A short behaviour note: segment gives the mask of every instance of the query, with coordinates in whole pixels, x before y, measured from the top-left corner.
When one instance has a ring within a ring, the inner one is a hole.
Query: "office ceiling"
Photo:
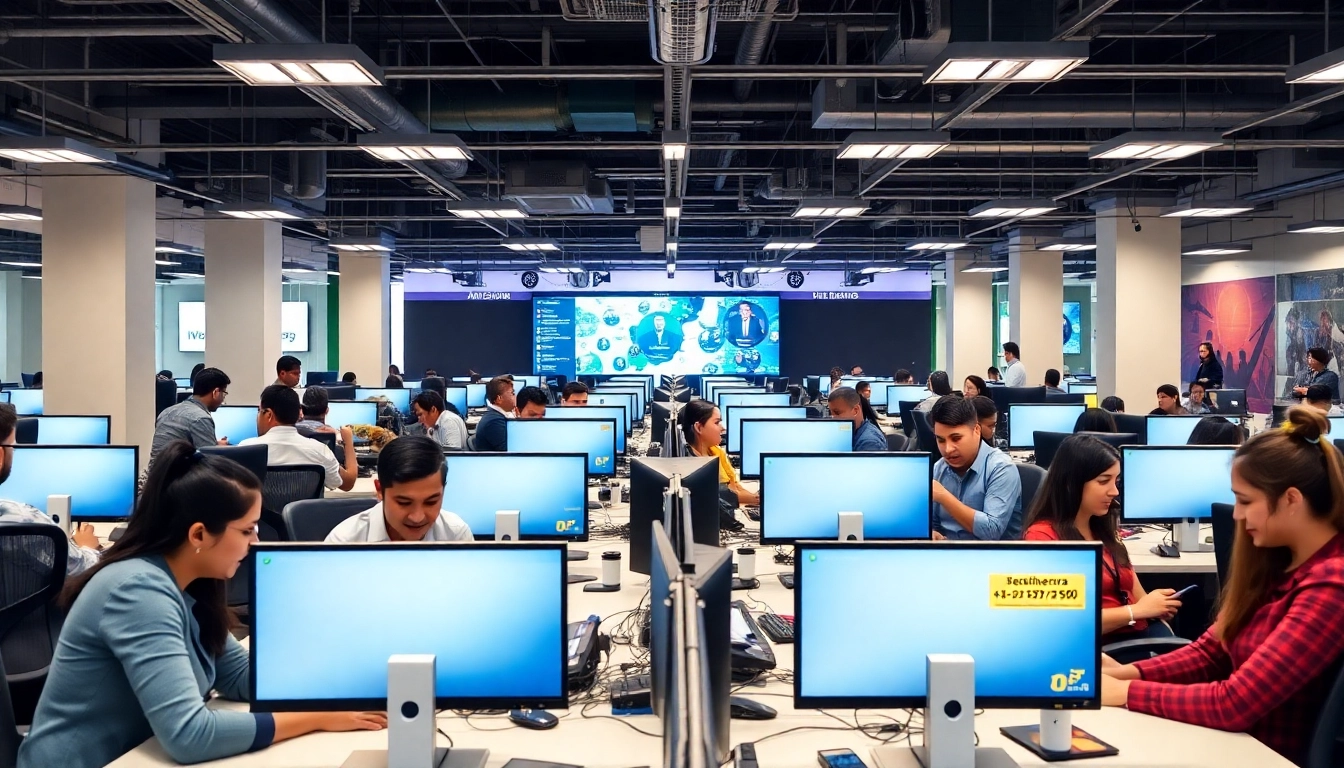
[[[122,153],[122,171],[157,180],[161,195],[181,199],[188,217],[209,204],[283,199],[307,211],[306,219],[285,224],[321,258],[327,238],[394,232],[397,264],[465,269],[533,266],[561,259],[591,268],[664,268],[667,242],[676,241],[679,267],[736,269],[762,260],[821,270],[899,261],[919,268],[942,257],[905,248],[916,239],[964,239],[986,259],[1001,258],[1006,232],[1021,224],[1069,235],[1088,235],[1089,199],[1115,195],[1147,199],[1254,188],[1259,153],[1279,149],[1286,162],[1328,173],[1344,156],[1342,85],[1287,85],[1286,68],[1344,42],[1344,26],[1325,0],[763,0],[367,0],[4,0],[0,15],[0,135],[66,135]],[[384,85],[366,88],[251,87],[215,63],[212,46],[223,43],[312,43],[354,43],[384,70]],[[923,73],[950,42],[987,39],[1082,42],[1088,60],[1054,83],[925,85]],[[1222,146],[1186,158],[1165,161],[1089,160],[1092,146],[1132,130],[1199,130],[1221,135]],[[948,130],[952,145],[930,158],[904,162],[836,160],[852,131]],[[394,163],[378,160],[354,145],[361,134],[422,132],[425,128],[458,136],[472,152],[472,161]],[[447,201],[503,198],[541,212],[512,222],[459,219],[446,211]],[[971,209],[998,198],[1053,198],[1061,209],[1029,220],[972,218]],[[869,206],[861,217],[843,220],[790,217],[804,198],[858,198]],[[38,249],[38,236],[0,232],[0,257],[23,259]],[[553,239],[562,253],[511,252],[500,244],[505,237]],[[0,161],[0,173],[39,181],[60,168]],[[675,130],[687,130],[690,149],[684,161],[665,160],[662,142]],[[817,248],[796,252],[763,250],[769,238],[816,238]],[[1067,254],[1068,272],[1089,272],[1089,253]],[[681,199],[681,217],[665,217],[666,198]]]

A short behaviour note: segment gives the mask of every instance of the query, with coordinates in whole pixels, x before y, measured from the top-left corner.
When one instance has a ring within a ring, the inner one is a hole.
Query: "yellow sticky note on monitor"
[[[989,600],[991,608],[1028,609],[1085,609],[1087,578],[1082,574],[989,574]]]
[[[1098,408],[1099,404],[1098,395],[1094,393],[1089,394],[1085,394],[1085,403],[1088,408]]]

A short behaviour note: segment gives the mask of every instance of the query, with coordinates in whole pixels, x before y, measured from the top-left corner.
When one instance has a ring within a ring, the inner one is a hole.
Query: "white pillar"
[[[42,327],[45,412],[53,414],[110,414],[112,443],[141,445],[141,463],[147,463],[155,417],[154,384],[155,343],[154,306],[155,185],[149,181],[94,170],[82,175],[76,170],[44,178]]]
[[[1063,281],[1061,252],[1035,250],[1037,242],[1048,238],[1023,230],[1014,230],[1009,237],[1009,338],[1000,341],[1015,341],[1019,346],[1028,375],[1027,386],[1040,386],[1047,369],[1063,370],[1062,331]]]
[[[22,369],[23,337],[23,297],[21,271],[0,271],[0,323],[4,324],[0,332],[0,382],[19,382]]]
[[[974,262],[973,252],[966,252],[959,254],[949,254],[945,260],[946,294],[944,309],[946,324],[943,359],[955,390],[960,388],[960,382],[970,375],[984,376],[988,367],[994,364],[995,356],[992,346],[994,314],[993,309],[992,273],[983,272],[965,273],[960,270]]]
[[[391,307],[389,259],[386,254],[369,254],[343,253],[339,260],[339,358],[341,371],[354,371],[359,382],[367,382],[365,386],[380,386],[384,379],[391,357],[390,325]]]
[[[205,224],[206,366],[220,368],[231,380],[229,403],[238,405],[257,404],[262,389],[276,381],[275,365],[281,354],[282,227],[277,221],[212,220]]]
[[[1094,318],[1098,392],[1103,397],[1114,393],[1124,400],[1129,413],[1147,413],[1155,402],[1155,391],[1160,384],[1180,384],[1181,290],[1181,218],[1159,218],[1160,208],[1153,206],[1131,208],[1125,202],[1112,198],[1095,203],[1097,240],[1097,298]],[[1134,218],[1142,229],[1136,232]]]

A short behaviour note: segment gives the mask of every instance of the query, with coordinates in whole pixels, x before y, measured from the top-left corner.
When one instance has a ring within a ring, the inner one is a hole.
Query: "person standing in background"
[[[1020,348],[1016,342],[1009,341],[1002,344],[1003,354],[1006,364],[1003,373],[1003,380],[1008,387],[1023,387],[1027,386],[1028,377],[1026,369],[1020,360]]]
[[[1199,364],[1192,380],[1192,384],[1197,382],[1203,385],[1205,389],[1215,389],[1223,387],[1224,371],[1211,342],[1202,342],[1198,349]]]

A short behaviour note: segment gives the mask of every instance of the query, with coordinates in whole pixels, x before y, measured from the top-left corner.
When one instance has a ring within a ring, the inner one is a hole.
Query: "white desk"
[[[1216,558],[1213,552],[1183,552],[1179,558],[1161,557],[1152,553],[1151,548],[1162,542],[1165,534],[1154,530],[1147,530],[1124,541],[1136,573],[1186,573],[1217,574]],[[1210,526],[1201,526],[1200,541],[1211,532]]]
[[[327,489],[324,493],[324,498],[374,498],[376,494],[374,487],[374,479],[371,477],[358,477],[353,487],[350,491],[342,491],[338,489]]]

